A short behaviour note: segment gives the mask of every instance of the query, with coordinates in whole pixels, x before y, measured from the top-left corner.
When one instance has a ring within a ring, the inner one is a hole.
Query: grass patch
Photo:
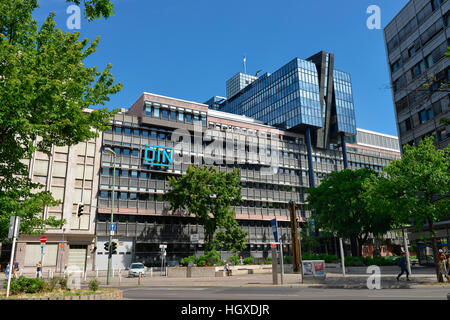
[[[109,289],[100,289],[96,291],[93,291],[89,289],[65,290],[57,289],[50,292],[37,293],[33,293],[14,295],[10,295],[9,298],[12,299],[37,298],[35,297],[64,297],[88,295],[98,295],[111,293],[115,290]],[[0,298],[6,298],[6,292],[1,290],[0,294]]]

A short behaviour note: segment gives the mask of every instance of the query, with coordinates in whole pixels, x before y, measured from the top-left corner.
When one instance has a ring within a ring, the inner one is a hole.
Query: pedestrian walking
[[[400,277],[406,272],[406,275],[407,281],[411,281],[409,279],[409,272],[407,268],[407,264],[405,251],[401,253],[401,257],[399,260],[398,265],[401,269],[401,271],[399,275],[396,277],[397,281],[400,281]]]
[[[447,261],[447,257],[442,249],[439,249],[438,257],[439,269],[441,274],[446,278],[449,283],[450,281],[450,277],[448,273],[446,265]]]
[[[42,276],[42,264],[40,260],[36,266],[36,278],[41,278]]]
[[[10,268],[10,264],[8,263],[6,267],[6,271],[5,274],[7,280],[9,277]]]
[[[15,259],[13,263],[13,268],[12,273],[13,271],[13,277],[16,278],[17,278],[19,270],[19,261],[18,263]]]

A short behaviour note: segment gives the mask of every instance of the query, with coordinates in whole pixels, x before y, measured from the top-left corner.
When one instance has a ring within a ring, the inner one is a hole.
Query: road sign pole
[[[273,284],[276,285],[278,284],[278,280],[277,263],[277,255],[276,244],[271,244],[272,265],[272,272],[273,280]]]
[[[111,219],[110,224],[113,224],[114,220],[113,219],[114,212],[114,208],[115,178],[116,159],[116,155],[114,153],[113,158],[113,173],[112,194],[112,200],[111,215]],[[108,266],[107,271],[107,285],[111,284],[110,283],[110,277],[112,261],[112,252],[111,248],[112,244],[112,233],[110,229],[109,240]]]
[[[341,262],[342,271],[344,278],[346,274],[345,273],[345,259],[344,255],[343,244],[342,237],[340,237],[339,240],[340,247],[341,261]]]
[[[11,278],[13,271],[13,263],[14,259],[16,242],[18,231],[19,220],[20,218],[16,216],[14,219],[13,236],[13,241],[10,260],[10,265],[8,277],[7,287],[6,298],[10,297],[9,296],[10,286]]]
[[[284,270],[284,263],[283,259],[284,261],[283,252],[283,245],[281,239],[280,240],[280,245],[281,261],[281,284],[285,283],[283,282]]]

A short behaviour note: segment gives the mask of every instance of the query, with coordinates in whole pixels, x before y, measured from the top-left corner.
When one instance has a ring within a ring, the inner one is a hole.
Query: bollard
[[[153,267],[151,267],[150,270],[151,278],[153,274]]]
[[[119,268],[119,286],[121,286],[121,271]]]
[[[141,274],[139,271],[138,281],[138,285],[141,285]]]
[[[48,279],[50,279],[51,274],[51,270],[48,270]]]
[[[96,276],[98,279],[99,273],[98,267],[97,266],[96,271]]]

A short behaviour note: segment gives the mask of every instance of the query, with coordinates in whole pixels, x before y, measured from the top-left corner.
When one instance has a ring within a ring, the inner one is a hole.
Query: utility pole
[[[106,148],[105,151],[109,154],[113,156],[113,170],[112,191],[112,199],[111,216],[110,225],[114,223],[113,217],[114,213],[114,203],[115,179],[116,157],[116,153],[110,148]],[[109,234],[108,260],[107,277],[107,285],[111,284],[110,283],[110,277],[112,261],[112,234],[113,232],[110,227]]]
[[[293,269],[294,273],[298,273],[301,272],[301,248],[300,239],[298,231],[298,223],[296,211],[296,205],[294,201],[290,201],[289,204],[290,213],[291,227],[292,242],[293,264]]]
[[[18,236],[19,230],[20,221],[20,217],[16,216],[10,218],[10,238],[12,235],[13,241],[10,259],[10,265],[8,277],[7,286],[6,298],[10,297],[9,296],[11,278],[13,273],[13,264],[15,252],[16,241]]]

